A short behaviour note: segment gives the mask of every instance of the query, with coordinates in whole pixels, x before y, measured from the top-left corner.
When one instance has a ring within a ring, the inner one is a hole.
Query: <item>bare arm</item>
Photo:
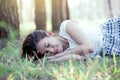
[[[67,33],[71,36],[70,37],[74,39],[78,45],[78,46],[72,49],[71,50],[56,54],[55,56],[47,57],[51,59],[54,58],[59,57],[63,56],[62,57],[68,54],[74,53],[73,54],[81,55],[88,54],[93,52],[93,48],[91,42],[89,41],[84,33],[80,28],[80,27],[77,22],[73,21],[69,21],[66,26]]]
[[[71,52],[73,52],[75,54],[84,55],[82,54],[87,54],[93,52],[93,48],[92,44],[85,34],[84,33],[81,28],[85,26],[80,27],[82,26],[78,26],[80,25],[76,22],[74,21],[69,21],[66,27],[66,30],[67,32],[70,36],[78,45],[77,47],[71,50]]]
[[[48,59],[48,61],[57,62],[59,62],[71,60],[83,61],[84,59],[84,57],[79,55],[73,54],[69,54],[61,57],[56,58]]]

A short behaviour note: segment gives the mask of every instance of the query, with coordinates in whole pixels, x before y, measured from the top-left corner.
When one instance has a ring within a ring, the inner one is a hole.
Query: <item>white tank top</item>
[[[102,38],[101,29],[98,27],[94,27],[82,26],[78,23],[80,25],[80,29],[82,29],[82,30],[86,36],[92,43],[94,48],[94,52],[89,55],[92,57],[93,57],[97,55],[97,53],[98,55],[102,47]],[[62,22],[60,26],[60,30],[59,35],[66,39],[67,41],[68,39],[69,46],[70,47],[65,50],[69,50],[78,46],[78,44],[70,37],[66,31],[66,26],[68,22],[69,21],[71,20],[66,20]]]

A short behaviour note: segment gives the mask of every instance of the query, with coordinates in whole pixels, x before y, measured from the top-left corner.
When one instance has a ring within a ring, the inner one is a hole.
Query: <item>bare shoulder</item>
[[[66,32],[69,34],[74,33],[78,33],[82,32],[81,28],[78,22],[74,20],[69,20],[66,26]]]
[[[68,24],[72,25],[70,24],[75,24],[79,25],[79,22],[76,20],[69,20],[67,24],[70,25]]]
[[[85,34],[82,28],[84,26],[80,26],[78,22],[76,21],[71,20],[67,23],[66,27],[66,31],[71,38],[78,44],[83,44],[89,46],[87,45],[91,45],[91,43],[88,38]]]

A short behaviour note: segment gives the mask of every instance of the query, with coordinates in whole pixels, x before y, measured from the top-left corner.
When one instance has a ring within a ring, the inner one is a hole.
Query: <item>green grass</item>
[[[78,62],[74,60],[70,60],[65,62],[57,63],[53,62],[49,62],[49,63],[45,60],[41,61],[43,62],[38,62],[34,63],[32,62],[32,58],[29,62],[27,59],[24,59],[24,60],[20,58],[20,46],[10,42],[8,42],[8,46],[1,51],[0,52],[0,80],[4,79],[7,80],[120,80],[120,58],[112,57],[114,58],[109,58],[105,57],[101,59],[93,59],[95,60],[88,59],[87,62]]]

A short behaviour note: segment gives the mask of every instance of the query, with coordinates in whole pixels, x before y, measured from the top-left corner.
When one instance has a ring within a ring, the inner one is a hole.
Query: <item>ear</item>
[[[46,31],[47,36],[50,36],[55,35],[53,32]]]

